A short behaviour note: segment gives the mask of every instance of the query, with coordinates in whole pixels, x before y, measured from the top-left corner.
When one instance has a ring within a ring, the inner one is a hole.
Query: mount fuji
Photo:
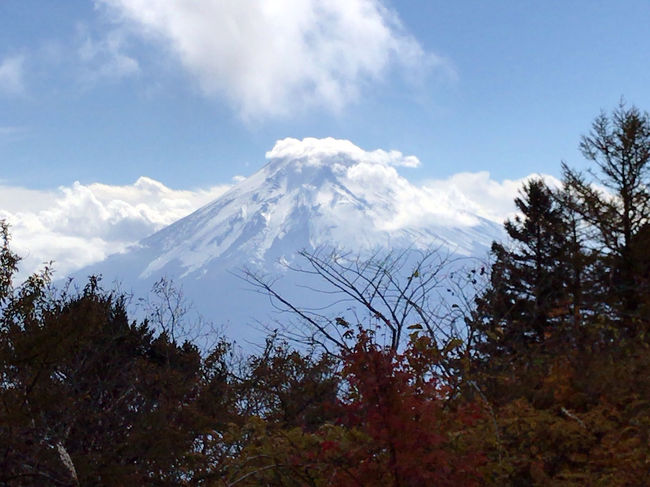
[[[419,160],[395,151],[365,151],[345,140],[308,138],[301,140],[288,138],[280,141],[266,154],[267,164],[249,177],[240,181],[216,200],[146,238],[123,253],[112,255],[102,262],[74,274],[80,279],[90,274],[101,274],[105,282],[118,281],[137,296],[142,296],[163,276],[173,281],[192,302],[196,310],[216,324],[225,326],[225,334],[233,339],[259,341],[261,336],[256,324],[271,320],[269,298],[250,291],[250,286],[241,277],[244,266],[266,275],[280,277],[282,292],[300,299],[300,289],[288,282],[287,267],[294,263],[300,250],[312,251],[325,247],[347,250],[363,257],[379,250],[428,249],[443,249],[451,255],[485,257],[492,241],[502,237],[502,225],[478,215],[461,195],[455,198],[416,186],[398,174],[397,167],[417,167]]]

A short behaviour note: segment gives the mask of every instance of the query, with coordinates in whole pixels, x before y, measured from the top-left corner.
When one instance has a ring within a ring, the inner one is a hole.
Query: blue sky
[[[559,176],[561,160],[583,167],[576,144],[600,109],[612,109],[622,97],[644,109],[650,107],[650,36],[650,4],[646,1],[510,1],[318,0],[145,0],[1,0],[0,5],[0,187],[0,209],[14,215],[35,208],[35,200],[51,206],[53,192],[74,191],[75,180],[85,189],[94,183],[118,187],[131,185],[143,175],[177,191],[209,192],[231,182],[234,176],[251,174],[265,162],[264,155],[280,138],[344,138],[367,150],[392,149],[420,158],[420,166],[399,171],[413,183],[450,178],[457,173],[489,171],[491,181],[517,180],[535,172]]]
[[[360,79],[358,91],[335,110],[322,106],[294,106],[287,114],[255,114],[247,120],[222,93],[204,93],[195,73],[188,69],[166,40],[137,35],[144,25],[120,20],[119,2],[4,0],[0,4],[0,62],[20,59],[19,86],[5,86],[0,93],[0,153],[3,181],[13,185],[43,188],[79,182],[128,183],[144,175],[176,187],[193,187],[226,181],[236,174],[248,174],[264,162],[263,155],[280,137],[331,136],[348,139],[362,147],[393,149],[418,156],[423,164],[410,178],[442,177],[458,171],[488,170],[496,178],[516,178],[538,170],[558,174],[561,158],[578,164],[577,140],[601,108],[610,109],[621,96],[642,107],[650,106],[649,37],[650,5],[645,1],[552,1],[448,2],[404,0],[385,3],[401,20],[404,31],[427,52],[446,59],[447,68],[412,69],[393,60],[376,80]],[[111,53],[105,47],[110,36],[119,37],[117,51],[137,63],[137,70],[111,73]],[[82,55],[83,45],[93,44],[98,52],[94,57]]]

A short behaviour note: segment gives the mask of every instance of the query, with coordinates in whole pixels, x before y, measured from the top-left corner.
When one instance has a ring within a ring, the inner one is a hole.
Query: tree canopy
[[[601,113],[579,146],[593,168],[584,175],[564,165],[564,184],[554,189],[538,178],[524,184],[515,203],[518,214],[504,224],[508,240],[492,244],[491,264],[454,265],[432,250],[410,260],[392,255],[369,259],[306,252],[307,271],[365,312],[350,316],[317,314],[289,301],[259,276],[248,276],[302,322],[287,342],[279,328],[255,354],[243,355],[222,336],[196,344],[185,336],[184,300],[167,280],[157,284],[163,302],[150,301],[146,319],[130,316],[127,296],[102,288],[100,279],[93,277],[80,289],[52,287],[48,268],[19,284],[14,281],[20,260],[11,250],[8,225],[0,224],[0,486],[62,485],[351,486],[489,485],[644,486],[650,476],[650,286],[648,175],[650,155],[650,118],[636,108],[622,104],[610,114]]]

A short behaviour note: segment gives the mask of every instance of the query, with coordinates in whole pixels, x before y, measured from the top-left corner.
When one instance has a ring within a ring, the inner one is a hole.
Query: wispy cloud
[[[245,119],[285,115],[307,107],[319,106],[338,111],[357,98],[365,83],[381,79],[393,68],[408,74],[424,75],[423,66],[450,73],[449,63],[432,53],[426,52],[414,37],[404,30],[396,13],[384,6],[381,0],[278,0],[274,1],[236,0],[95,0],[96,4],[107,6],[117,22],[130,27],[136,34],[167,47],[197,81],[204,94],[225,97]]]
[[[125,50],[126,44],[124,33],[119,30],[111,31],[101,38],[96,39],[81,25],[79,28],[80,42],[77,52],[83,66],[83,79],[87,82],[92,82],[102,79],[120,79],[138,74],[140,70],[140,65],[134,57],[128,55]]]
[[[515,215],[515,208],[513,202],[526,181],[536,178],[542,178],[550,187],[560,187],[561,183],[558,179],[550,175],[535,173],[522,178],[512,180],[508,179],[499,181],[492,179],[488,171],[458,173],[444,179],[434,179],[423,182],[422,188],[430,194],[444,194],[447,199],[456,201],[470,212],[496,222],[501,222]]]
[[[13,95],[22,94],[25,90],[24,73],[25,55],[15,55],[13,56],[9,56],[0,61],[0,94]]]
[[[0,137],[7,136],[14,136],[18,135],[23,134],[27,132],[27,128],[22,126],[0,126]]]

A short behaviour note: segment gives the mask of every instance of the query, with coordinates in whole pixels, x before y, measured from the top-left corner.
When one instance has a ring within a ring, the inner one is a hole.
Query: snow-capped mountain
[[[168,276],[181,286],[200,312],[217,323],[231,323],[230,333],[235,336],[251,337],[245,326],[251,319],[264,321],[269,301],[245,290],[249,286],[236,276],[245,265],[269,274],[282,274],[286,263],[293,262],[299,249],[311,250],[324,246],[346,249],[362,255],[379,249],[440,248],[457,255],[484,256],[491,242],[502,234],[500,225],[472,213],[466,200],[441,196],[413,185],[397,173],[397,166],[416,166],[419,162],[398,152],[364,151],[347,141],[309,138],[301,141],[294,139],[282,139],[267,155],[268,163],[254,174],[240,182],[214,201],[145,239],[125,253],[112,256],[102,263],[77,274],[101,273],[107,281],[117,279],[140,295],[161,276]],[[285,283],[287,292],[291,293],[291,286]]]

